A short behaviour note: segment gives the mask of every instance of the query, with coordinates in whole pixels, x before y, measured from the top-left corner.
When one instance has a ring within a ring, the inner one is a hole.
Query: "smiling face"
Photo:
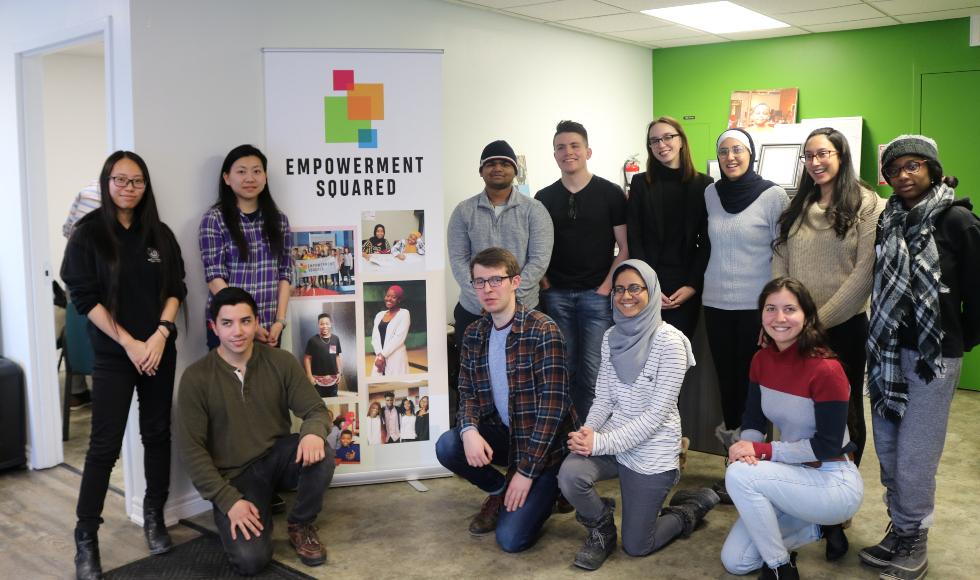
[[[265,170],[260,159],[255,156],[246,156],[235,161],[232,165],[229,173],[223,173],[223,179],[241,201],[248,201],[256,198],[265,188],[267,179]]]
[[[390,408],[393,406],[394,398],[393,394],[392,396],[386,396],[385,399],[386,406]]]
[[[402,296],[395,289],[391,288],[387,291],[384,300],[387,309],[399,308],[402,298]]]
[[[805,316],[799,304],[799,300],[795,294],[787,289],[769,295],[766,299],[762,315],[762,321],[763,327],[768,336],[773,340],[777,348],[781,351],[790,346],[796,341],[805,324]]]
[[[728,155],[722,156],[718,156],[719,163],[722,171],[727,178],[732,181],[736,180],[746,173],[751,162],[751,155],[748,146],[735,138],[729,137],[720,144],[719,149],[729,149]],[[746,147],[740,156],[736,156],[732,150],[736,146]]]
[[[909,162],[923,162],[916,173],[909,173],[903,169],[898,176],[888,179],[893,191],[901,197],[906,207],[912,208],[924,199],[931,187],[931,180],[928,168],[928,164],[921,156],[907,155],[895,160],[889,167],[904,168]]]
[[[378,416],[380,411],[379,408],[380,406],[376,403],[374,403],[370,406],[368,414],[370,418],[373,418]]]
[[[319,319],[318,324],[320,335],[324,337],[329,337],[332,325],[330,317],[324,317]]]
[[[240,354],[247,353],[252,346],[257,326],[255,314],[248,303],[240,303],[238,304],[222,306],[218,312],[217,319],[212,323],[212,327],[220,342],[220,347],[231,353]]]
[[[109,189],[110,197],[117,209],[130,212],[139,204],[142,199],[145,189],[136,189],[131,181],[124,187],[120,187],[115,184],[114,179],[109,179]],[[129,180],[141,179],[145,177],[137,163],[131,159],[123,158],[114,163],[110,176],[114,178],[119,177]]]
[[[377,226],[374,231],[374,237],[380,239],[384,238],[385,234],[385,230],[383,226]]]
[[[591,158],[592,152],[588,147],[585,138],[581,135],[577,133],[565,132],[555,136],[553,144],[554,148],[554,156],[557,163],[563,174],[572,174],[582,170],[587,170],[587,161]]]
[[[662,139],[655,147],[651,147],[654,158],[667,167],[674,169],[680,168],[681,164],[681,159],[680,154],[683,147],[682,138],[674,127],[667,123],[656,123],[650,129],[647,140],[660,139],[665,135],[675,135],[668,146]]]
[[[428,404],[429,404],[427,396],[423,397],[419,400],[419,405],[420,409],[425,410],[429,409],[428,408]]]
[[[836,149],[829,139],[824,135],[816,135],[807,141],[805,147],[805,155],[814,155],[813,161],[805,164],[807,172],[818,186],[828,185],[833,183],[838,173],[840,165],[839,155],[835,154],[830,155],[823,160],[816,156],[820,153],[828,151],[836,153]]]
[[[413,410],[413,405],[411,401],[407,399],[403,402],[402,406],[405,411],[407,414],[411,414]]]
[[[473,267],[473,279],[481,278],[487,280],[496,276],[504,278],[500,286],[494,287],[488,282],[482,288],[474,290],[481,305],[489,314],[505,313],[516,306],[516,291],[520,282],[520,276],[515,276],[511,278],[506,278],[507,272],[503,266],[493,267],[487,267],[476,263]]]
[[[342,446],[344,447],[348,447],[351,445],[352,441],[352,435],[349,433],[343,433],[340,438]]]
[[[412,245],[416,245],[417,240],[418,238],[414,233],[410,233],[407,239],[408,240],[408,244]]]
[[[618,311],[625,316],[631,318],[636,316],[645,309],[649,301],[649,294],[648,290],[643,290],[638,292],[634,295],[628,291],[621,295],[614,297],[614,302]],[[645,286],[645,283],[641,276],[635,270],[629,269],[624,269],[615,277],[614,286],[620,286],[627,288],[634,286]]]
[[[771,110],[769,106],[763,103],[756,106],[753,110],[751,117],[753,124],[757,126],[763,126],[767,124],[771,114]]]
[[[508,160],[496,159],[486,161],[481,169],[481,175],[487,188],[497,190],[505,189],[510,187],[516,175],[516,169]]]

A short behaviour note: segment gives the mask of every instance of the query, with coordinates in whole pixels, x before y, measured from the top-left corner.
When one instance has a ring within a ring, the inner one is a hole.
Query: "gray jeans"
[[[602,515],[603,505],[599,495],[594,488],[595,482],[619,477],[622,500],[622,541],[624,550],[631,556],[644,556],[658,550],[681,533],[683,526],[680,516],[673,514],[657,517],[672,486],[677,482],[679,473],[677,469],[655,474],[641,474],[617,463],[615,455],[606,455],[586,457],[572,453],[563,461],[558,478],[559,485],[565,497],[576,509],[583,519],[594,521]]]
[[[909,398],[904,416],[897,426],[874,412],[872,419],[875,446],[880,465],[881,484],[886,488],[885,501],[890,510],[893,524],[900,530],[907,531],[930,527],[934,520],[936,476],[945,441],[952,398],[959,380],[963,358],[943,358],[946,368],[945,376],[936,378],[927,384],[914,371],[918,354],[913,350],[901,349],[902,366],[909,388]]]

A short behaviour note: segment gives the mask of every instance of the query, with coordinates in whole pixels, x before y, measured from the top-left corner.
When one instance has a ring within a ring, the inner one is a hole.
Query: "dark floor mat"
[[[147,557],[110,571],[105,574],[106,580],[155,580],[159,579],[178,580],[220,580],[246,578],[232,570],[217,533],[188,521],[182,519],[179,523],[202,533],[201,536],[177,546],[167,554]],[[273,560],[262,572],[250,578],[262,580],[282,579],[287,580],[314,580],[312,577]]]

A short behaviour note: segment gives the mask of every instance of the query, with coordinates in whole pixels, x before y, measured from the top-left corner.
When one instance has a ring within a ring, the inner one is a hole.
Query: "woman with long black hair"
[[[169,494],[171,455],[170,423],[176,360],[176,329],[174,321],[186,291],[181,251],[172,232],[159,218],[147,165],[133,152],[117,151],[106,160],[100,178],[102,205],[79,221],[68,242],[61,273],[78,312],[89,317],[88,332],[93,351],[92,427],[76,512],[78,522],[75,531],[77,579],[90,580],[102,577],[97,535],[112,468],[119,455],[134,390],[138,393],[140,429],[144,450],[146,493],[143,502],[144,531],[151,554],[162,554],[173,547],[164,523],[163,509]]]
[[[655,270],[662,288],[660,299],[663,320],[679,330],[691,341],[699,320],[705,271],[710,254],[708,235],[708,221],[704,191],[715,180],[695,169],[686,134],[677,119],[665,116],[652,121],[647,128],[647,164],[645,172],[634,177],[631,183],[627,217],[627,234],[630,258],[643,260]]]
[[[834,128],[820,128],[811,132],[806,141],[803,158],[806,169],[798,192],[779,219],[779,234],[773,245],[772,278],[791,276],[806,285],[817,305],[820,319],[827,332],[831,348],[836,354],[846,373],[850,387],[849,425],[852,429],[855,463],[860,466],[866,439],[866,431],[863,400],[868,324],[867,312],[871,294],[875,227],[886,202],[856,175],[847,138]]]
[[[209,293],[205,311],[206,320],[210,321],[210,303],[215,293],[228,286],[242,288],[251,294],[258,306],[258,326],[255,336],[257,342],[278,347],[280,335],[286,325],[286,313],[292,274],[290,254],[291,237],[288,219],[278,208],[272,197],[267,181],[267,159],[261,151],[252,145],[242,145],[229,152],[223,162],[218,184],[218,200],[204,215],[199,232],[199,242]],[[219,346],[217,337],[208,325],[208,349]]]

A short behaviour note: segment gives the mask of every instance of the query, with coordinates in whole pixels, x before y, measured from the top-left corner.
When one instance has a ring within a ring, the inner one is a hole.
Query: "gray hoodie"
[[[469,313],[478,314],[482,311],[475,292],[469,282],[471,278],[469,268],[470,260],[479,252],[490,247],[500,247],[513,252],[521,267],[521,283],[518,289],[518,299],[525,306],[533,308],[538,304],[539,282],[544,275],[550,262],[554,240],[553,222],[545,207],[538,201],[513,188],[508,201],[499,207],[503,208],[498,217],[485,191],[458,204],[454,210],[449,221],[447,237],[448,252],[453,275],[462,290],[458,301]]]

